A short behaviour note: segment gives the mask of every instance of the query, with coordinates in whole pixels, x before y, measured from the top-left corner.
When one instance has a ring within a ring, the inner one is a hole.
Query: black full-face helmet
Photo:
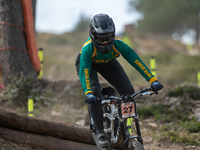
[[[112,48],[113,44],[114,44],[115,34],[115,26],[113,20],[106,14],[98,14],[93,17],[93,18],[90,22],[89,29],[89,33],[91,38],[94,45],[97,49],[100,52],[104,54],[105,54],[109,53]]]

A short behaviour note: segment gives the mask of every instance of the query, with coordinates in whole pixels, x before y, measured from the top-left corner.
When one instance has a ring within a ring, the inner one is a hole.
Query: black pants
[[[120,95],[127,94],[132,94],[134,93],[134,89],[127,75],[122,67],[119,62],[115,59],[107,63],[102,64],[98,64],[92,63],[90,77],[91,82],[91,86],[93,93],[96,97],[100,97],[102,96],[101,91],[101,89],[98,78],[98,74],[97,73],[101,74],[112,86],[114,86]],[[102,108],[98,105],[91,105],[89,104],[88,106],[89,112],[92,118],[97,129],[98,130],[102,130],[103,128],[103,123],[102,125],[103,119],[103,115]],[[79,74],[80,62],[80,54],[79,54],[76,60],[76,64],[75,65],[77,70],[77,74]]]

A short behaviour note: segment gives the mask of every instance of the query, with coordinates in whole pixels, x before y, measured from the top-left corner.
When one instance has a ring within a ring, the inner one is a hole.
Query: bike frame
[[[101,105],[109,105],[110,107],[110,111],[109,113],[105,112],[103,113],[103,117],[106,118],[108,118],[110,122],[110,127],[104,130],[105,133],[110,133],[111,137],[110,138],[111,143],[116,143],[118,139],[119,135],[119,131],[118,129],[117,134],[118,135],[114,136],[114,122],[116,118],[120,120],[120,126],[123,138],[124,143],[124,148],[127,149],[128,149],[128,144],[130,139],[134,139],[136,138],[143,146],[143,140],[141,134],[139,122],[139,117],[137,113],[136,101],[134,97],[135,97],[139,94],[141,95],[139,96],[147,95],[151,95],[155,93],[148,92],[152,89],[144,89],[146,90],[139,91],[133,94],[134,95],[120,97],[112,96],[110,96],[106,98],[102,98],[101,101]],[[135,105],[134,106],[135,115],[128,118],[133,118],[135,122],[135,126],[137,135],[133,136],[128,136],[126,132],[127,132],[127,127],[125,121],[127,118],[128,117],[124,118],[122,116],[121,108],[121,104],[122,104],[127,102],[131,102]],[[117,101],[116,108],[114,102],[114,101]]]
[[[126,126],[125,119],[122,119],[121,125],[121,129],[123,138],[124,144],[125,149],[128,149],[128,144],[130,139],[132,139],[137,138],[139,142],[143,145],[143,140],[141,134],[139,122],[139,118],[138,120],[139,117],[137,113],[136,103],[135,99],[132,99],[132,101],[134,104],[135,111],[135,115],[134,117],[130,117],[134,119],[135,123],[136,130],[137,134],[138,135],[134,136],[127,137],[126,130],[127,127]],[[122,114],[121,111],[120,107],[118,106],[119,115],[120,114]],[[123,103],[123,101],[120,102]]]

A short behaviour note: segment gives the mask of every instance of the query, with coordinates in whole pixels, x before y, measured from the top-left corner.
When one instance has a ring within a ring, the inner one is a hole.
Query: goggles
[[[109,33],[111,34],[99,35],[94,35],[94,39],[97,43],[101,44],[105,43],[103,42],[109,43],[115,38],[115,34],[113,33]]]

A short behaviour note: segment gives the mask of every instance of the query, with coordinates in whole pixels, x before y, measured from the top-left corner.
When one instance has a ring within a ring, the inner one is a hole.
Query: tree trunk
[[[94,145],[89,144],[85,143],[76,142],[68,140],[65,140],[50,136],[40,135],[29,133],[17,131],[1,127],[0,128],[0,137],[4,139],[15,143],[20,144],[30,145],[30,146],[44,149],[51,150],[98,150],[98,148]]]
[[[25,115],[19,115],[14,113],[8,112],[6,112],[2,110],[0,110],[0,126],[12,129],[17,130],[39,134],[57,137],[63,139],[69,139],[69,140],[81,142],[94,144],[93,138],[89,128],[84,127],[80,126],[70,123],[62,123],[52,122],[44,120],[34,117],[29,117]]]
[[[0,0],[0,58],[1,72],[2,76],[5,86],[11,83],[11,79],[12,79],[14,75],[16,77],[20,77],[21,73],[23,73],[23,76],[31,76],[36,79],[37,75],[33,67],[30,59],[29,56],[26,44],[26,36],[24,30],[23,13],[21,0]]]
[[[25,115],[21,115],[3,110],[0,109],[0,127],[8,128],[14,130],[30,133],[53,137],[65,140],[75,141],[80,143],[95,144],[90,129],[89,131],[89,127],[85,127],[81,126],[71,123],[61,123],[48,121],[33,117],[29,117]],[[121,142],[114,145],[115,148],[121,148],[123,147]],[[13,132],[10,136],[12,136]],[[0,135],[2,134],[1,132]]]
[[[32,4],[32,10],[34,21],[34,25],[35,25],[36,11],[36,0],[31,0]]]

